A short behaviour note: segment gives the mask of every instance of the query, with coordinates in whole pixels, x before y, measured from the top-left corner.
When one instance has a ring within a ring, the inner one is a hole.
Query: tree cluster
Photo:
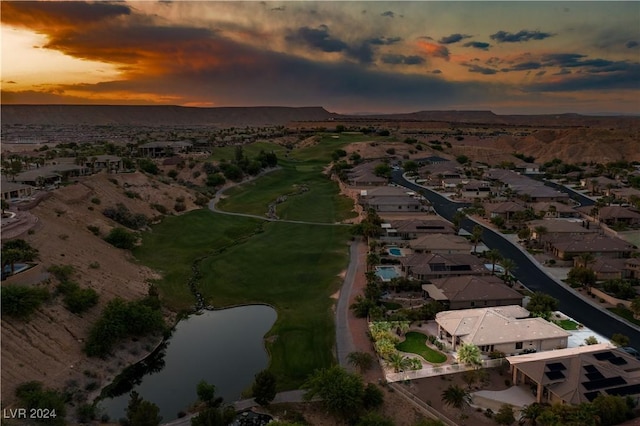
[[[127,302],[118,298],[113,300],[106,306],[97,322],[92,326],[84,348],[85,353],[89,356],[107,357],[115,343],[128,336],[139,336],[163,330],[165,326],[163,318],[155,303],[149,297],[141,300]]]
[[[117,203],[115,207],[110,207],[103,210],[103,215],[126,227],[136,230],[148,225],[148,219],[143,213],[132,213],[123,203]]]
[[[7,285],[0,288],[1,311],[2,317],[9,316],[27,321],[31,315],[40,307],[43,302],[49,299],[50,295],[46,288],[20,286],[18,285]]]
[[[66,411],[64,395],[54,390],[45,388],[41,382],[35,381],[30,381],[22,384],[17,387],[15,393],[16,397],[20,400],[21,404],[19,406],[26,409],[29,414],[32,410],[36,410],[40,409],[45,410],[49,414],[49,418],[33,419],[37,424],[56,425],[62,425],[66,424],[65,419]]]
[[[104,239],[108,243],[118,248],[129,250],[136,246],[135,245],[138,239],[136,234],[128,231],[121,227],[114,227]]]
[[[16,239],[14,240],[10,240],[3,244],[1,251],[2,263],[3,272],[6,266],[10,266],[10,272],[14,274],[15,268],[15,264],[19,262],[26,262],[33,261],[38,255],[38,250],[33,247],[23,239]]]

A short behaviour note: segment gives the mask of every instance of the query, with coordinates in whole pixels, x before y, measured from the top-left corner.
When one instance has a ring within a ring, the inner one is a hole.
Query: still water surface
[[[180,411],[184,411],[197,400],[196,385],[201,379],[216,386],[216,396],[222,396],[225,402],[231,402],[240,398],[242,392],[252,384],[255,374],[267,367],[268,357],[264,347],[263,338],[276,320],[276,311],[267,305],[250,305],[214,311],[205,311],[199,315],[193,315],[179,322],[169,340],[163,357],[164,367],[158,372],[145,375],[139,384],[132,387],[141,397],[158,405],[164,421],[176,419]],[[128,392],[120,396],[100,401],[100,408],[114,420],[124,417],[129,397]]]

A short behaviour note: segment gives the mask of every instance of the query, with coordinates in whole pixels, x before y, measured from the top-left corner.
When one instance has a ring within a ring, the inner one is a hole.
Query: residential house
[[[571,206],[563,203],[555,202],[537,202],[530,205],[536,215],[541,216],[545,218],[576,218],[580,217],[580,213]]]
[[[90,169],[95,172],[97,171],[104,170],[115,173],[123,169],[123,162],[121,157],[112,155],[97,155],[97,156],[88,158],[85,162],[84,166]]]
[[[482,198],[488,198],[491,194],[491,187],[489,181],[484,181],[472,179],[467,181],[463,182],[462,187],[460,190],[460,196],[467,199]]]
[[[540,168],[539,164],[533,163],[519,162],[515,164],[515,168],[516,172],[524,174],[539,174],[540,172],[539,168]]]
[[[191,142],[183,141],[159,141],[157,142],[151,142],[138,146],[138,153],[140,156],[152,158],[172,156],[179,153],[186,153],[190,151],[193,145]]]
[[[380,186],[389,184],[387,177],[377,176],[374,172],[375,167],[381,164],[381,162],[365,162],[354,167],[347,172],[347,183],[352,186],[363,187]]]
[[[535,389],[534,394],[538,403],[555,403],[575,405],[592,401],[599,395],[612,395],[637,397],[640,393],[640,361],[633,356],[608,344],[596,344],[558,350],[507,357],[511,371],[513,384]]]
[[[429,284],[422,285],[423,297],[435,300],[443,304],[447,310],[468,309],[468,308],[516,305],[522,305],[523,295],[506,285],[502,280],[495,276],[460,276],[438,279],[432,279]]]
[[[626,264],[629,259],[619,258],[615,258],[597,257],[588,267],[595,272],[597,280],[605,280],[626,278],[625,269]],[[574,259],[574,263],[579,263],[578,259]]]
[[[596,217],[599,221],[604,223],[609,226],[622,225],[635,227],[636,226],[640,226],[640,213],[634,210],[620,206],[606,206],[598,209]]]
[[[489,180],[495,182],[501,182],[503,186],[508,188],[522,198],[525,198],[529,201],[534,202],[568,201],[569,195],[544,185],[544,183],[516,173],[510,170],[496,169],[492,169],[485,173],[485,177]]]
[[[532,238],[542,241],[560,240],[575,236],[580,236],[588,234],[595,234],[600,231],[600,227],[593,223],[582,221],[576,221],[557,219],[542,219],[527,222],[527,226],[531,232]],[[538,233],[541,229],[544,233]]]
[[[509,223],[514,217],[515,213],[523,213],[528,209],[522,204],[511,201],[504,201],[506,202],[494,203],[484,203],[483,205],[486,215],[491,219],[498,217],[502,218],[506,222],[504,223]]]
[[[617,188],[621,187],[621,183],[617,181],[604,176],[598,176],[596,177],[584,178],[580,180],[580,185],[591,192],[597,194],[603,194],[612,188]]]
[[[11,201],[26,198],[31,196],[35,187],[25,184],[7,181],[3,179],[0,185],[2,194],[2,199],[6,201]]]
[[[13,180],[15,182],[36,187],[42,187],[50,185],[57,185],[63,180],[74,177],[86,175],[90,173],[90,170],[86,167],[74,164],[64,163],[47,165],[34,169],[27,170],[16,175]]]
[[[482,261],[476,256],[469,254],[416,253],[400,259],[402,272],[406,277],[423,281],[428,281],[433,279],[454,276],[474,275],[479,276],[491,274]]]
[[[406,195],[404,196],[395,196],[375,197],[365,198],[363,206],[365,210],[372,209],[379,213],[404,212],[416,212],[423,211],[423,204],[417,199]]]
[[[570,260],[578,256],[585,254],[591,254],[595,257],[599,256],[609,258],[628,258],[636,247],[626,241],[619,238],[593,234],[588,235],[577,236],[555,240],[551,240],[547,243],[551,252],[558,258],[562,260]]]
[[[412,240],[408,242],[409,247],[415,252],[447,254],[466,254],[470,253],[472,246],[466,238],[450,234],[427,234]]]
[[[631,202],[633,197],[640,199],[640,189],[633,188],[629,187],[623,188],[613,188],[608,191],[610,196],[611,195],[617,199],[622,200],[626,202]]]
[[[462,344],[472,344],[477,346],[483,354],[498,351],[507,354],[547,351],[567,347],[570,334],[557,325],[538,317],[529,318],[529,312],[521,306],[516,305],[508,306],[443,311],[436,314],[436,321],[438,328],[438,337],[443,340],[455,350]]]
[[[640,258],[630,258],[625,260],[625,264],[624,269],[626,277],[632,279],[640,279]]]
[[[406,240],[419,238],[419,237],[430,234],[455,234],[455,231],[452,225],[447,221],[440,219],[411,219],[407,220],[397,220],[391,221],[391,227],[395,232],[395,236],[399,237]]]

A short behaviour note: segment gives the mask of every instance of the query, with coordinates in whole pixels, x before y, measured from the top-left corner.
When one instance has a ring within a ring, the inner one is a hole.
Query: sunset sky
[[[640,113],[640,2],[482,2],[416,2],[277,1],[255,2],[165,1],[111,2],[1,2],[2,69],[2,103],[95,104],[165,104],[189,106],[321,106],[338,113],[397,112],[442,109],[485,109],[500,113]]]

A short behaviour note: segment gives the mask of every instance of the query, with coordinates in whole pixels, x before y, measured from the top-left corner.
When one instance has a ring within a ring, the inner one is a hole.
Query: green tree
[[[301,387],[306,390],[305,399],[310,400],[316,396],[320,397],[325,408],[334,415],[347,419],[354,419],[358,416],[363,407],[364,385],[360,376],[348,372],[338,366],[334,366],[329,368],[317,370],[308,378]]]
[[[485,253],[486,258],[491,262],[492,266],[492,274],[495,275],[495,265],[501,261],[502,257],[499,251],[494,249],[492,249]]]
[[[512,406],[508,404],[503,404],[495,416],[494,419],[498,424],[503,425],[510,425],[515,422],[515,418]]]
[[[517,265],[516,262],[509,258],[503,258],[500,262],[504,272],[502,278],[508,285],[511,285],[514,279],[512,274],[515,269],[517,269]]]
[[[374,357],[370,353],[364,352],[352,352],[347,355],[347,360],[351,365],[355,367],[359,370],[361,374],[371,369],[374,361]]]
[[[571,284],[579,285],[584,288],[588,290],[596,283],[596,273],[592,269],[581,266],[576,266],[571,268],[567,276],[567,281]]]
[[[359,318],[366,318],[373,307],[374,308],[376,306],[375,302],[368,298],[366,298],[361,295],[357,295],[354,300],[354,303],[350,304],[350,309],[353,311],[355,316]]]
[[[159,407],[152,403],[141,398],[135,390],[130,393],[130,399],[126,410],[128,422],[130,426],[158,426],[163,418],[159,415]]]
[[[46,288],[30,287],[14,285],[1,286],[0,293],[1,311],[2,317],[9,316],[24,320],[28,320],[29,318],[41,305],[45,301],[51,296]]]
[[[607,426],[619,424],[632,417],[633,401],[619,396],[599,394],[592,402],[593,406],[595,407],[602,426]]]
[[[267,370],[263,370],[256,375],[252,388],[253,397],[257,403],[263,406],[269,404],[276,397],[276,378],[274,374]]]
[[[479,349],[475,344],[466,343],[459,346],[457,352],[457,356],[459,361],[466,365],[470,365],[476,368],[481,365],[481,353]]]
[[[620,333],[614,333],[611,338],[611,340],[615,345],[619,347],[623,347],[628,346],[630,341],[629,337]]]
[[[538,417],[541,415],[544,410],[544,406],[536,402],[531,404],[524,406],[521,412],[521,417],[529,421],[532,426],[536,426]]]
[[[109,243],[115,247],[127,250],[129,250],[136,246],[137,238],[136,234],[132,233],[121,227],[114,227],[104,239]]]
[[[584,341],[586,345],[594,345],[599,343],[596,337],[594,336],[590,336],[586,338],[585,337]]]
[[[404,161],[403,167],[404,171],[408,173],[413,173],[418,171],[419,165],[414,161],[410,160],[405,162]]]
[[[549,318],[552,312],[557,310],[558,306],[558,300],[547,294],[540,292],[535,292],[530,298],[529,302],[526,308],[528,310],[535,316],[546,318]]]
[[[457,385],[451,385],[442,392],[441,396],[442,400],[446,405],[451,406],[455,408],[462,409],[465,403],[468,402],[469,396],[468,392],[459,386]]]
[[[591,253],[584,253],[578,256],[577,255],[576,261],[577,265],[581,265],[584,268],[588,268],[591,263],[595,262],[595,256]]]
[[[375,409],[383,405],[384,399],[384,395],[381,389],[376,385],[372,383],[368,383],[364,390],[363,401],[363,407],[367,410]]]
[[[638,296],[633,299],[630,306],[630,309],[633,313],[634,317],[636,317],[636,318],[640,317],[640,296]]]
[[[410,360],[406,357],[396,351],[389,356],[387,360],[389,364],[394,370],[396,373],[404,371],[410,367]]]
[[[207,383],[205,380],[202,380],[197,384],[196,391],[199,400],[205,403],[211,407],[217,407],[221,405],[223,399],[221,397],[215,398],[215,392],[216,388],[215,385]]]
[[[55,418],[47,419],[40,423],[54,425],[62,425],[66,424],[65,419],[66,411],[64,395],[54,390],[44,388],[42,383],[37,381],[32,381],[23,383],[16,388],[15,395],[21,402],[20,406],[24,408],[29,412],[32,410],[44,409],[55,411]]]
[[[388,178],[391,176],[391,169],[389,165],[384,163],[383,163],[376,166],[375,166],[374,170],[374,174],[379,177],[383,177]]]
[[[470,238],[471,242],[474,244],[473,249],[473,253],[477,253],[477,247],[478,243],[482,240],[483,228],[479,225],[475,225],[472,231],[472,234]]]

